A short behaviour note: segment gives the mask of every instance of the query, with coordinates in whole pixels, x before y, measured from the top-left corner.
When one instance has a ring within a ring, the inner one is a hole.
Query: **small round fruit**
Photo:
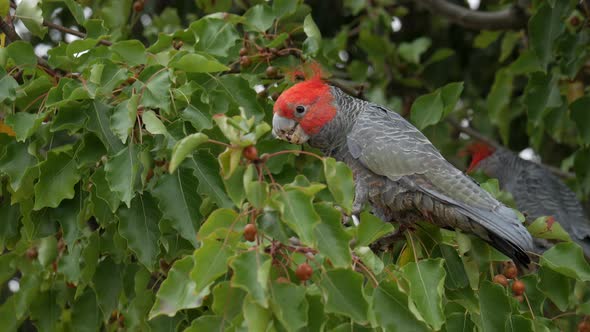
[[[274,101],[275,101],[279,98],[280,94],[281,93],[276,92],[274,93],[273,93],[271,97],[273,100]]]
[[[278,71],[276,67],[272,66],[268,66],[265,72],[267,77],[272,78],[276,78],[278,75]]]
[[[31,260],[36,259],[38,255],[38,251],[37,248],[33,247],[29,248],[28,248],[26,252],[26,257]]]
[[[255,241],[257,233],[257,230],[255,225],[251,224],[247,224],[244,229],[244,234],[243,232],[244,237],[247,241],[251,242]]]
[[[310,279],[313,273],[313,268],[307,263],[301,263],[297,268],[295,272],[296,277],[301,281],[305,281]]]
[[[251,145],[243,149],[242,153],[245,158],[251,161],[255,161],[259,159],[258,157],[258,153],[256,147],[252,145]]]
[[[252,63],[251,59],[247,56],[241,56],[240,61],[240,65],[245,68],[250,66]]]
[[[525,285],[522,281],[518,280],[515,280],[512,284],[512,290],[513,294],[517,296],[522,295],[525,291]]]
[[[518,273],[517,268],[513,265],[507,265],[504,269],[503,273],[505,277],[509,279],[513,279],[517,277]]]
[[[578,27],[580,25],[581,21],[579,17],[577,16],[572,16],[569,21],[570,25],[574,27]]]
[[[508,280],[505,276],[501,274],[494,275],[493,282],[501,285],[505,287],[508,285]]]
[[[144,1],[140,0],[138,0],[133,3],[133,9],[135,12],[139,12],[143,11],[144,7]]]
[[[244,47],[239,50],[239,54],[240,56],[244,56],[248,55],[249,52],[247,48]]]
[[[578,332],[590,332],[590,322],[584,319],[584,320],[579,323],[578,326]]]

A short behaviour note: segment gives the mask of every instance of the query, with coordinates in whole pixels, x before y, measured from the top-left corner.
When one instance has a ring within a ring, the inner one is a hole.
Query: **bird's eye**
[[[295,109],[298,114],[303,114],[306,110],[306,108],[304,106],[300,105],[295,108]]]

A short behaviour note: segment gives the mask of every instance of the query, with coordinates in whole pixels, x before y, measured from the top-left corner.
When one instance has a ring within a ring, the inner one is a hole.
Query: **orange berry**
[[[257,233],[257,230],[255,225],[251,224],[247,224],[244,229],[244,234],[243,232],[244,237],[247,241],[251,242],[255,241]]]
[[[258,159],[258,154],[257,150],[255,146],[250,145],[244,149],[242,153],[245,158],[251,161],[259,160]]]
[[[508,286],[508,280],[505,276],[501,274],[498,274],[494,276],[493,281],[494,283],[499,284],[505,287]]]
[[[525,285],[522,281],[518,280],[515,280],[512,284],[512,290],[513,294],[517,296],[522,295],[525,291],[526,286]]]
[[[133,9],[135,12],[139,12],[143,11],[144,7],[144,2],[142,0],[138,0],[133,3]]]
[[[313,268],[307,263],[301,263],[297,268],[295,272],[297,278],[302,281],[305,281],[310,279],[313,273]]]

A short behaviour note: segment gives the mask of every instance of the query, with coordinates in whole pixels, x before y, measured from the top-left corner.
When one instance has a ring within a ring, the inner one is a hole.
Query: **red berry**
[[[26,257],[31,260],[36,259],[38,255],[38,251],[37,248],[33,247],[27,249],[26,253]]]
[[[244,229],[244,234],[243,232],[244,237],[247,241],[251,242],[255,241],[257,233],[257,230],[255,225],[251,224],[247,224]]]
[[[310,265],[306,263],[301,263],[297,268],[295,272],[297,278],[302,281],[305,281],[310,279],[313,273],[313,269]]]
[[[135,12],[139,12],[143,11],[144,7],[144,3],[143,0],[138,0],[133,3],[133,9]]]
[[[247,48],[244,47],[239,50],[239,54],[240,56],[244,56],[248,55],[249,52]]]
[[[517,269],[512,262],[505,264],[503,273],[506,278],[510,279],[514,279],[517,277],[518,273]]]
[[[518,280],[515,280],[512,285],[512,290],[513,294],[517,296],[522,295],[525,291],[525,285],[522,281]]]
[[[242,153],[245,158],[251,161],[255,161],[258,160],[258,154],[257,150],[255,146],[250,145],[244,149]]]
[[[590,332],[590,322],[584,319],[584,320],[579,323],[578,326],[578,332]]]
[[[580,26],[578,25],[582,22],[580,22],[580,18],[577,16],[572,16],[569,23],[574,27]]]
[[[266,69],[265,73],[267,77],[272,78],[276,78],[278,75],[278,71],[276,67],[272,66],[268,66]]]
[[[240,65],[245,68],[250,66],[252,62],[250,58],[247,56],[241,56],[240,61]]]
[[[493,281],[494,283],[499,284],[505,287],[508,285],[508,281],[506,277],[505,276],[501,274],[498,274],[494,276]]]

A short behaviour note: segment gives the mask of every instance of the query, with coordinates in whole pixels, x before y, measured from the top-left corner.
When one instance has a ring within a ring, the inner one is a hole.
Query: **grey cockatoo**
[[[353,212],[358,213],[366,201],[370,203],[377,215],[386,221],[409,223],[419,220],[427,220],[441,227],[461,230],[478,236],[505,254],[523,264],[530,262],[526,251],[532,250],[532,237],[516,216],[515,212],[501,203],[479,187],[477,183],[450,164],[421,132],[399,115],[382,106],[349,96],[338,88],[326,84],[318,76],[295,85],[282,93],[274,105],[273,130],[274,135],[295,144],[307,143],[321,150],[326,154],[344,162],[351,168],[355,181],[355,197]]]
[[[490,177],[497,178],[501,189],[510,193],[514,198],[517,208],[532,220],[542,216],[552,217],[569,233],[570,237],[582,247],[586,255],[590,258],[590,223],[585,215],[584,211],[574,192],[569,189],[564,183],[545,167],[536,163],[522,159],[514,153],[504,148],[495,149],[485,144],[477,143],[472,145],[468,149],[472,156],[471,164],[468,170],[481,170]],[[546,248],[548,242],[542,241],[534,241],[540,251]]]

